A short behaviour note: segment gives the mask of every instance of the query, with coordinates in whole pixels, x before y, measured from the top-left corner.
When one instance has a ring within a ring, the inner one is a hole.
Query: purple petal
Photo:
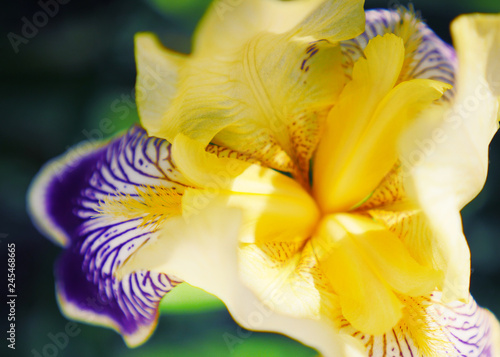
[[[440,39],[425,23],[417,20],[414,34],[411,41],[421,41],[418,47],[412,54],[412,60],[409,71],[406,75],[407,79],[417,78],[438,80],[453,85],[455,84],[455,76],[458,66],[456,54],[453,48]],[[393,10],[378,9],[365,11],[366,19],[365,32],[352,40],[344,41],[341,43],[343,51],[351,64],[363,55],[362,51],[366,46],[370,40],[378,35],[383,35],[387,33],[394,33],[396,28],[404,21],[410,23],[414,15],[401,9],[397,11]],[[447,101],[452,98],[454,94],[453,88],[445,93],[444,97]]]
[[[156,324],[158,304],[164,295],[180,282],[176,277],[142,271],[136,272],[118,281],[114,276],[116,268],[157,232],[151,227],[139,227],[140,219],[119,220],[115,217],[98,214],[97,208],[103,199],[121,194],[136,196],[138,186],[160,186],[183,189],[182,176],[175,170],[170,155],[170,144],[164,140],[147,136],[145,130],[134,126],[127,133],[105,145],[81,145],[45,166],[33,183],[29,195],[30,212],[33,220],[43,234],[66,247],[65,251],[56,265],[57,291],[61,308],[69,317],[111,327],[120,332],[130,347],[142,343],[152,332]]]
[[[472,357],[488,356],[488,350],[491,350],[493,341],[492,330],[492,323],[494,323],[492,316],[488,311],[478,306],[471,296],[469,304],[457,302],[446,305],[437,305],[436,310],[439,317],[440,325],[445,329],[447,338],[454,346],[457,352],[461,355]]]

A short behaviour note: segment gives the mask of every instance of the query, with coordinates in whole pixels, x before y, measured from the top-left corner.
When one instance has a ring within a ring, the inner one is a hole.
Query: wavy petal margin
[[[374,357],[388,356],[463,357],[498,357],[498,345],[499,341],[498,320],[487,310],[479,307],[471,296],[468,303],[455,302],[447,304],[440,303],[441,293],[435,292],[429,296],[416,298],[410,298],[406,300],[405,316],[401,322],[386,334],[373,336],[367,335],[355,330],[352,326],[347,323],[342,326],[341,331],[351,335],[364,344],[368,355]]]
[[[290,299],[289,291],[277,289],[269,299],[260,299],[245,285],[239,272],[241,267],[238,238],[240,232],[242,216],[240,210],[214,203],[190,218],[189,223],[181,217],[176,217],[168,221],[157,238],[150,240],[119,269],[118,275],[125,275],[139,268],[145,268],[157,272],[169,271],[192,284],[218,297],[225,303],[233,317],[242,326],[251,330],[276,332],[284,334],[318,350],[324,357],[407,356],[438,357],[442,356],[495,357],[498,340],[498,323],[492,314],[478,306],[472,298],[467,304],[456,302],[444,305],[438,292],[425,297],[408,298],[405,302],[404,316],[398,325],[387,333],[375,336],[365,335],[353,328],[342,316],[338,310],[328,308],[315,318],[295,317],[284,312],[297,300]],[[300,289],[294,292],[300,300]]]
[[[454,48],[443,41],[413,12],[402,7],[397,10],[374,9],[365,11],[366,25],[365,32],[353,39],[341,42],[342,49],[345,59],[345,66],[349,74],[352,70],[353,64],[361,57],[369,41],[377,36],[392,33],[402,38],[405,46],[405,60],[399,81],[414,79],[431,79],[447,83],[451,85],[455,85],[455,77],[458,67],[457,57]],[[456,92],[452,89],[445,93],[444,98],[449,101]]]
[[[240,210],[213,203],[198,214],[190,217],[188,224],[181,216],[169,220],[156,240],[150,240],[138,253],[133,255],[120,270],[119,274],[126,275],[140,267],[147,267],[150,271],[160,272],[167,271],[172,272],[184,280],[218,297],[225,303],[233,317],[242,326],[251,330],[268,331],[282,333],[323,352],[325,356],[348,357],[365,357],[363,345],[351,336],[337,333],[337,329],[326,316],[321,316],[317,319],[297,318],[278,313],[274,301],[261,301],[244,283],[239,274],[238,251],[238,238],[242,217]],[[283,298],[282,304],[286,304],[287,300]]]
[[[111,198],[118,199],[125,197],[137,198],[139,190],[145,187],[156,188],[160,186],[183,190],[182,178],[176,171],[170,157],[170,144],[164,140],[148,137],[143,129],[133,126],[128,132],[108,143],[80,145],[46,165],[32,183],[29,193],[29,212],[40,231],[49,238],[64,246],[65,250],[56,265],[55,273],[58,298],[62,311],[71,318],[112,328],[121,333],[128,345],[132,347],[140,344],[146,340],[155,328],[158,315],[158,304],[162,297],[181,281],[172,275],[157,274],[141,269],[128,275],[119,281],[115,277],[116,268],[147,241],[158,235],[156,225],[140,225],[141,217],[124,217],[102,214],[101,203]]]
[[[155,77],[159,82],[154,85],[166,96],[146,93],[137,100],[142,123],[150,135],[154,135],[172,141],[180,133],[202,142],[205,146],[210,142],[235,150],[277,170],[289,172],[304,183],[308,182],[309,162],[319,139],[325,117],[344,84],[345,77],[341,61],[340,41],[353,37],[362,32],[364,24],[363,0],[304,0],[300,1],[248,0],[229,5],[224,1],[213,2],[195,36],[193,53],[187,58],[165,50],[151,35],[143,34],[136,38],[136,56],[138,60],[138,75],[137,88],[147,88]],[[171,81],[167,84],[163,83],[167,76]],[[221,11],[228,6],[231,10]]]
[[[491,139],[498,129],[499,107],[498,95],[500,86],[494,81],[500,74],[498,63],[498,56],[500,52],[500,15],[469,15],[458,18],[452,25],[452,34],[457,50],[459,65],[455,97],[449,105],[437,105],[422,113],[421,115],[402,137],[400,143],[400,157],[405,175],[405,187],[412,198],[416,200],[427,216],[432,227],[438,236],[435,248],[445,259],[446,263],[443,269],[446,276],[443,298],[449,302],[459,298],[466,302],[469,297],[470,253],[462,229],[460,210],[480,192],[485,182],[488,168],[488,150]]]

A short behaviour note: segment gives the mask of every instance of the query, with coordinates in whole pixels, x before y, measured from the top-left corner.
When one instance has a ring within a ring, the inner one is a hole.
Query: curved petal
[[[397,324],[403,315],[403,304],[397,294],[405,296],[420,296],[431,292],[441,283],[441,274],[431,268],[418,264],[411,256],[399,239],[382,225],[374,222],[365,216],[350,214],[332,214],[324,218],[312,242],[321,268],[339,299],[343,315],[354,327],[368,334],[383,334]]]
[[[441,97],[442,93],[451,86],[445,83],[424,79],[416,79],[404,82],[394,87],[403,65],[405,51],[402,39],[392,34],[388,34],[381,37],[377,37],[370,41],[365,50],[365,57],[360,59],[354,66],[352,81],[348,83],[340,95],[338,101],[328,116],[325,130],[322,136],[314,159],[313,186],[315,196],[323,210],[327,212],[347,211],[357,204],[373,191],[397,161],[397,141],[401,132],[413,120],[417,113]]]
[[[309,183],[308,172],[310,159],[319,139],[325,117],[345,83],[345,75],[342,68],[340,47],[337,42],[360,33],[364,24],[361,0],[333,1],[309,0],[289,2],[262,0],[253,0],[240,3],[222,21],[217,12],[220,7],[228,4],[221,1],[214,2],[198,33],[194,52],[186,64],[180,68],[175,79],[179,92],[173,99],[152,104],[152,108],[167,108],[161,121],[150,121],[147,114],[143,123],[149,134],[172,141],[179,132],[208,145],[209,141],[240,152],[278,170],[292,173],[305,184]],[[141,111],[152,111],[145,108]]]
[[[325,40],[317,40],[313,38],[292,40],[272,34],[262,34],[239,47],[229,54],[219,58],[194,57],[190,60],[189,67],[184,69],[179,84],[179,92],[164,115],[161,126],[146,126],[148,133],[172,141],[179,132],[207,145],[211,141],[259,160],[267,165],[280,170],[296,173],[300,169],[306,175],[310,158],[319,138],[325,116],[344,84],[344,76],[341,65],[340,47]]]
[[[136,103],[143,127],[152,127],[160,125],[162,118],[177,90],[179,78],[179,73],[184,65],[187,61],[187,56],[182,54],[171,51],[162,46],[158,39],[155,35],[148,33],[139,33],[135,35],[135,53],[137,72],[136,87]]]
[[[428,219],[422,211],[415,205],[407,201],[403,201],[369,209],[363,212],[373,217],[378,222],[383,224],[401,240],[413,258],[420,264],[441,271],[446,267],[446,253],[440,250],[439,238],[430,227]],[[442,288],[441,284],[437,287]]]
[[[120,274],[125,275],[137,269],[146,269],[158,272],[169,271],[175,274],[192,285],[199,287],[218,297],[225,303],[233,317],[239,324],[248,329],[283,333],[319,350],[324,356],[347,357],[362,357],[364,349],[362,344],[350,336],[337,333],[338,329],[324,316],[314,319],[290,317],[277,312],[273,301],[263,301],[258,298],[243,284],[239,273],[238,254],[238,237],[241,219],[241,214],[238,209],[215,205],[211,205],[187,222],[181,217],[172,219],[167,223],[158,239],[149,241],[138,253],[133,255],[120,270]]]
[[[316,194],[326,211],[346,211],[358,204],[375,189],[397,161],[397,141],[404,128],[410,124],[418,112],[426,108],[434,101],[440,98],[445,90],[449,88],[447,84],[430,80],[417,79],[401,83],[394,88],[381,100],[371,118],[365,123],[357,123],[364,128],[357,138],[352,138],[349,146],[337,144],[346,141],[345,136],[352,136],[351,132],[339,134],[338,125],[333,124],[326,131],[335,135],[334,140],[329,136],[324,137],[324,145],[320,145],[315,159],[317,178]],[[336,116],[330,119],[337,121],[341,118],[345,119],[348,115],[342,115],[333,110]],[[353,123],[361,118],[355,118]],[[343,151],[349,154],[342,155]]]
[[[319,283],[304,268],[312,262],[305,261],[297,265],[298,272],[305,273],[295,281],[282,284],[279,280],[269,287],[267,295],[257,298],[245,284],[245,266],[241,272],[241,260],[249,258],[237,253],[239,229],[241,222],[241,213],[236,209],[212,205],[188,222],[180,217],[169,220],[159,237],[149,241],[119,269],[118,276],[125,275],[138,269],[146,269],[159,272],[168,271],[222,299],[237,322],[248,329],[283,333],[317,349],[325,357],[381,356],[386,355],[419,356],[466,355],[472,357],[494,356],[492,347],[497,341],[494,337],[496,322],[488,311],[479,308],[471,298],[469,304],[455,303],[446,305],[441,303],[439,294],[435,293],[428,297],[405,298],[401,300],[404,306],[401,320],[389,333],[373,336],[361,333],[344,320],[335,307],[325,306],[315,318],[307,310],[318,301],[310,285]],[[263,272],[264,281],[272,281],[264,276],[267,272]],[[305,314],[297,313],[296,306]],[[287,256],[294,256],[293,249]]]
[[[272,169],[229,158],[219,158],[215,154],[207,153],[202,145],[198,142],[180,134],[175,138],[172,153],[179,170],[197,189],[187,190],[182,201],[183,215],[186,219],[203,209],[210,201],[217,200],[230,207],[237,207],[243,209],[244,234],[242,240],[249,242],[259,241],[263,242],[284,240],[289,241],[303,241],[311,234],[320,215],[319,211],[313,199],[296,181]]]
[[[313,177],[313,188],[315,196],[320,206],[329,213],[337,207],[339,201],[335,195],[339,193],[331,187],[341,176],[343,166],[348,162],[352,152],[368,125],[379,103],[390,91],[394,87],[402,66],[404,57],[404,48],[402,40],[394,35],[389,34],[382,37],[378,37],[372,40],[365,50],[365,57],[360,59],[354,67],[353,80],[347,84],[340,95],[338,102],[328,115],[326,126],[314,158]],[[348,204],[343,200],[340,208],[348,210],[356,203]],[[360,101],[364,105],[358,105]],[[365,192],[365,196],[369,193]]]
[[[413,79],[431,79],[447,83],[451,85],[455,85],[455,76],[458,66],[455,50],[443,41],[414,13],[401,6],[398,10],[387,10],[383,9],[369,10],[365,11],[366,19],[365,32],[355,38],[341,43],[347,73],[351,73],[353,64],[361,57],[369,41],[378,35],[383,35],[387,33],[393,33],[403,39],[405,48],[405,58],[403,67],[398,82]],[[444,94],[444,98],[448,100],[452,98],[455,91],[451,89]]]
[[[441,303],[441,294],[436,292],[428,296],[405,299],[404,317],[400,323],[387,333],[381,335],[371,336],[362,333],[348,324],[344,324],[341,331],[354,337],[365,344],[368,355],[373,356],[414,356],[437,357],[445,356],[490,357],[497,356],[494,343],[498,343],[498,335],[495,335],[498,322],[492,314],[487,310],[480,308],[471,297],[468,304],[456,302],[445,304]]]
[[[142,190],[155,190],[160,187],[168,187],[182,192],[184,188],[181,175],[175,170],[170,157],[170,144],[160,139],[147,137],[144,130],[134,126],[124,135],[107,144],[84,150],[80,147],[71,151],[44,168],[31,186],[29,197],[30,213],[39,220],[46,220],[40,231],[53,239],[52,227],[57,227],[57,238],[64,238],[65,250],[57,263],[55,272],[58,297],[62,311],[71,318],[110,327],[121,333],[128,345],[135,346],[143,342],[153,332],[158,314],[157,310],[160,299],[180,281],[172,275],[156,274],[143,270],[134,272],[119,282],[114,277],[117,266],[147,241],[158,234],[154,224],[159,216],[147,217],[150,207],[146,196],[141,196]],[[122,213],[108,210],[110,206],[103,205],[107,200],[112,206],[133,198],[143,203],[143,210]],[[145,224],[145,219],[150,220],[152,224]]]
[[[201,22],[196,32],[194,44],[194,55],[210,55],[233,50],[239,47],[241,43],[262,32],[269,32],[277,34],[291,32],[299,36],[310,36],[318,38],[327,38],[331,41],[339,41],[353,37],[362,32],[364,23],[363,12],[363,0],[342,1],[338,0],[303,0],[288,2],[273,0],[246,0],[229,2],[225,1],[214,1]]]
[[[449,299],[468,299],[468,293],[470,270],[470,254],[462,230],[460,211],[482,188],[486,178],[488,162],[488,146],[498,127],[498,84],[494,80],[500,75],[497,58],[500,51],[500,15],[472,15],[461,17],[453,23],[452,32],[456,45],[460,67],[457,79],[457,91],[452,105],[432,108],[422,114],[401,138],[400,145],[400,158],[406,174],[405,186],[410,194],[421,206],[439,238],[440,250],[446,254],[446,281],[444,298]]]

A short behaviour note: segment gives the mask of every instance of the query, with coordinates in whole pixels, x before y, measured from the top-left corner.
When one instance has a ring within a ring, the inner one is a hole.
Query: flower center
[[[326,119],[325,128],[315,154],[313,172],[313,195],[324,213],[347,212],[364,200],[378,185],[398,160],[398,140],[404,128],[412,122],[419,112],[428,107],[452,86],[445,83],[426,79],[413,79],[397,84],[405,58],[405,48],[401,38],[392,34],[376,37],[369,42],[364,52],[366,57],[358,60],[354,66],[351,81],[346,85]]]

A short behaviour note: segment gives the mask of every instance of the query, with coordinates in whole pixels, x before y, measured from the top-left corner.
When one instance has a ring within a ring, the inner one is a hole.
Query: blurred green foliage
[[[17,348],[14,354],[2,344],[0,356],[33,356],[33,350],[40,352],[49,341],[48,334],[62,331],[67,323],[57,307],[54,291],[53,265],[61,249],[44,238],[35,230],[26,214],[25,195],[30,181],[44,163],[81,141],[108,137],[138,121],[133,95],[135,68],[133,52],[133,35],[141,31],[155,32],[167,47],[186,53],[190,51],[192,34],[209,1],[205,0],[121,0],[91,0],[84,2],[73,1],[61,6],[58,13],[26,44],[19,45],[19,54],[14,52],[5,36],[9,32],[20,33],[22,16],[30,17],[40,8],[36,1],[5,2],[0,23],[4,39],[0,61],[2,128],[0,132],[0,193],[0,233],[9,234],[0,244],[2,261],[6,261],[6,242],[16,242],[18,263]],[[281,335],[244,332],[233,321],[219,300],[198,290],[193,296],[189,285],[174,290],[170,299],[165,299],[157,331],[143,347],[131,350],[126,347],[118,334],[107,329],[79,324],[81,332],[71,340],[66,348],[58,352],[58,356],[142,356],[314,356],[314,351]],[[492,144],[490,174],[485,188],[478,198],[464,210],[464,225],[472,253],[472,292],[478,302],[500,315],[500,261],[497,256],[500,249],[500,184],[500,143],[497,138]],[[428,23],[443,39],[450,41],[448,28],[451,20],[462,12],[500,12],[500,2],[496,0],[414,0],[414,6]],[[366,0],[366,8],[389,7],[408,4],[395,0]]]
[[[184,26],[193,27],[197,22],[211,2],[210,0],[185,0],[181,1],[161,0],[148,0],[151,5],[168,18],[180,23],[184,23]]]
[[[188,314],[211,311],[214,310],[221,310],[225,309],[225,305],[216,297],[186,283],[183,283],[178,286],[169,293],[169,299],[163,299],[160,305],[160,312],[168,314],[177,314],[181,313]]]

